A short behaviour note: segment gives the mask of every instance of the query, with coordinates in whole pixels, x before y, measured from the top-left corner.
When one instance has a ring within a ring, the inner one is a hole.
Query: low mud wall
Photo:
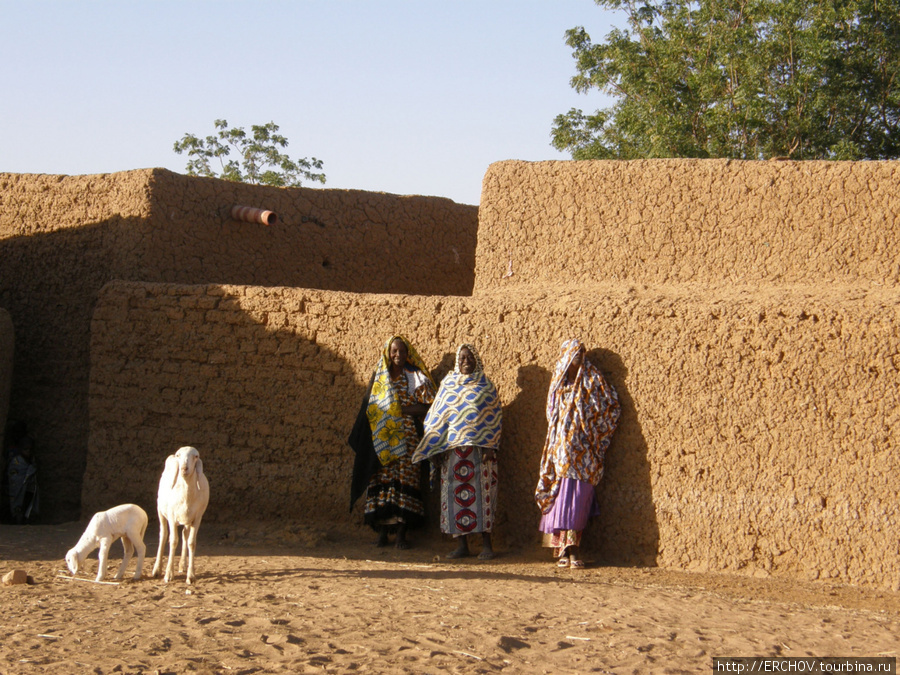
[[[417,297],[238,286],[184,286],[117,282],[103,288],[92,323],[89,454],[82,499],[86,513],[130,500],[152,511],[164,458],[182,444],[199,447],[213,490],[207,518],[221,522],[246,517],[327,524],[362,520],[359,511],[347,514],[352,454],[345,441],[381,345],[392,333],[405,333],[440,377],[450,366],[456,343],[473,340],[505,403],[497,536],[501,546],[537,546],[538,511],[531,500],[546,426],[543,410],[551,371],[562,339],[578,335],[589,345],[589,358],[607,374],[623,402],[623,418],[609,451],[607,473],[601,491],[601,515],[585,535],[590,554],[609,564],[656,564],[673,568],[791,576],[899,588],[896,533],[900,514],[892,479],[898,473],[900,334],[900,296],[890,289],[759,288],[752,286],[674,286],[649,289],[610,284],[574,289],[536,289],[471,297]]]
[[[156,168],[112,174],[84,176],[0,174],[0,306],[11,314],[16,332],[15,373],[11,401],[11,414],[28,422],[40,452],[44,519],[52,521],[77,518],[87,445],[87,405],[90,320],[100,288],[113,279],[155,282],[285,285],[370,292],[468,294],[472,291],[478,207],[456,204],[448,199],[342,190],[258,187],[205,178],[191,178]],[[235,204],[265,207],[277,212],[279,220],[270,226],[234,221],[229,214]]]

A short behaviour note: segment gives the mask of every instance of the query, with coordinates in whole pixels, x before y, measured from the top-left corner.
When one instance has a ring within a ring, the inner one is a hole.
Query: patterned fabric
[[[473,533],[492,532],[497,499],[498,484],[497,459],[486,460],[482,449],[469,446],[453,448],[442,456],[440,461],[441,475],[440,503],[441,507],[441,532],[457,536]]]
[[[557,497],[548,512],[542,515],[538,530],[544,533],[543,546],[554,548],[554,555],[559,558],[568,546],[579,546],[581,535],[590,517],[599,515],[599,508],[595,496],[595,487],[590,483],[563,477]]]
[[[502,413],[500,400],[495,387],[484,372],[481,360],[473,345],[463,344],[458,348],[455,368],[442,381],[436,397],[424,421],[424,435],[413,455],[412,462],[420,462],[457,447],[471,446],[496,449],[500,445]],[[474,372],[466,375],[459,372],[459,352],[465,347],[475,356],[476,364]]]
[[[424,521],[424,506],[421,496],[421,470],[410,461],[410,452],[406,450],[388,464],[380,467],[370,478],[366,493],[364,523],[374,526],[403,523],[415,527]],[[388,382],[400,407],[420,403],[431,403],[434,397],[434,389],[430,378],[414,389],[411,383],[413,371],[403,371],[396,380],[389,377]],[[412,416],[401,416],[400,423],[402,430],[404,446],[414,447],[418,441],[418,434]]]
[[[385,466],[412,452],[418,439],[412,418],[403,416],[401,411],[400,388],[391,383],[390,370],[390,345],[396,339],[402,340],[408,351],[408,362],[406,368],[406,390],[412,402],[425,402],[415,400],[415,392],[425,386],[432,397],[436,388],[435,384],[426,366],[412,345],[403,336],[392,336],[385,345],[376,367],[366,414],[372,431],[374,450],[381,464]]]
[[[550,510],[559,492],[561,479],[568,478],[587,482],[597,486],[603,475],[605,454],[619,419],[621,411],[616,393],[597,369],[584,358],[585,348],[578,338],[564,341],[551,381],[546,408],[548,431],[542,455],[539,480],[535,493],[535,499],[543,514]],[[574,358],[580,353],[582,360],[572,383],[567,382],[566,373]]]
[[[561,557],[571,547],[576,547],[580,546],[582,535],[582,531],[578,530],[560,530],[553,533],[544,533],[541,546],[553,548],[553,556],[557,558]]]

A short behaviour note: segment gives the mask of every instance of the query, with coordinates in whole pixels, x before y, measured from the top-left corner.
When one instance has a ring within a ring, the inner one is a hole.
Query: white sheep
[[[106,573],[108,556],[111,545],[118,539],[122,539],[124,554],[122,562],[115,577],[116,581],[122,579],[133,552],[137,550],[137,561],[134,579],[138,581],[141,577],[146,548],[143,539],[148,523],[147,513],[139,506],[132,504],[125,504],[94,514],[76,546],[68,551],[65,559],[71,574],[76,575],[89,554],[99,547],[97,581],[101,581]]]
[[[159,482],[157,507],[160,526],[159,548],[151,576],[155,577],[160,573],[163,551],[168,535],[169,543],[169,553],[164,580],[167,584],[174,576],[174,559],[178,542],[178,526],[184,526],[182,550],[178,573],[185,572],[185,558],[187,557],[186,584],[192,584],[194,580],[194,554],[198,530],[209,501],[209,483],[204,474],[202,461],[196,448],[185,446],[166,459],[165,467]]]

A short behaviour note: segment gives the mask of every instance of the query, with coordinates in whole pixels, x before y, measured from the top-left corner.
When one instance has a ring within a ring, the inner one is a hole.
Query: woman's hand
[[[423,416],[427,413],[430,406],[427,404],[418,403],[414,404],[401,406],[401,413],[405,416]]]

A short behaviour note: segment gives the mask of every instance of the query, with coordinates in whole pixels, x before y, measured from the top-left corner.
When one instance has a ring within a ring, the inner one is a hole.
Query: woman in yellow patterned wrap
[[[351,486],[351,507],[365,491],[365,522],[378,531],[377,546],[386,546],[389,542],[389,531],[396,529],[396,548],[410,548],[406,535],[408,529],[424,522],[424,506],[421,495],[421,469],[411,463],[410,457],[420,440],[415,418],[424,418],[436,392],[436,386],[427,368],[412,345],[403,336],[393,336],[384,346],[349,440],[356,455]]]

